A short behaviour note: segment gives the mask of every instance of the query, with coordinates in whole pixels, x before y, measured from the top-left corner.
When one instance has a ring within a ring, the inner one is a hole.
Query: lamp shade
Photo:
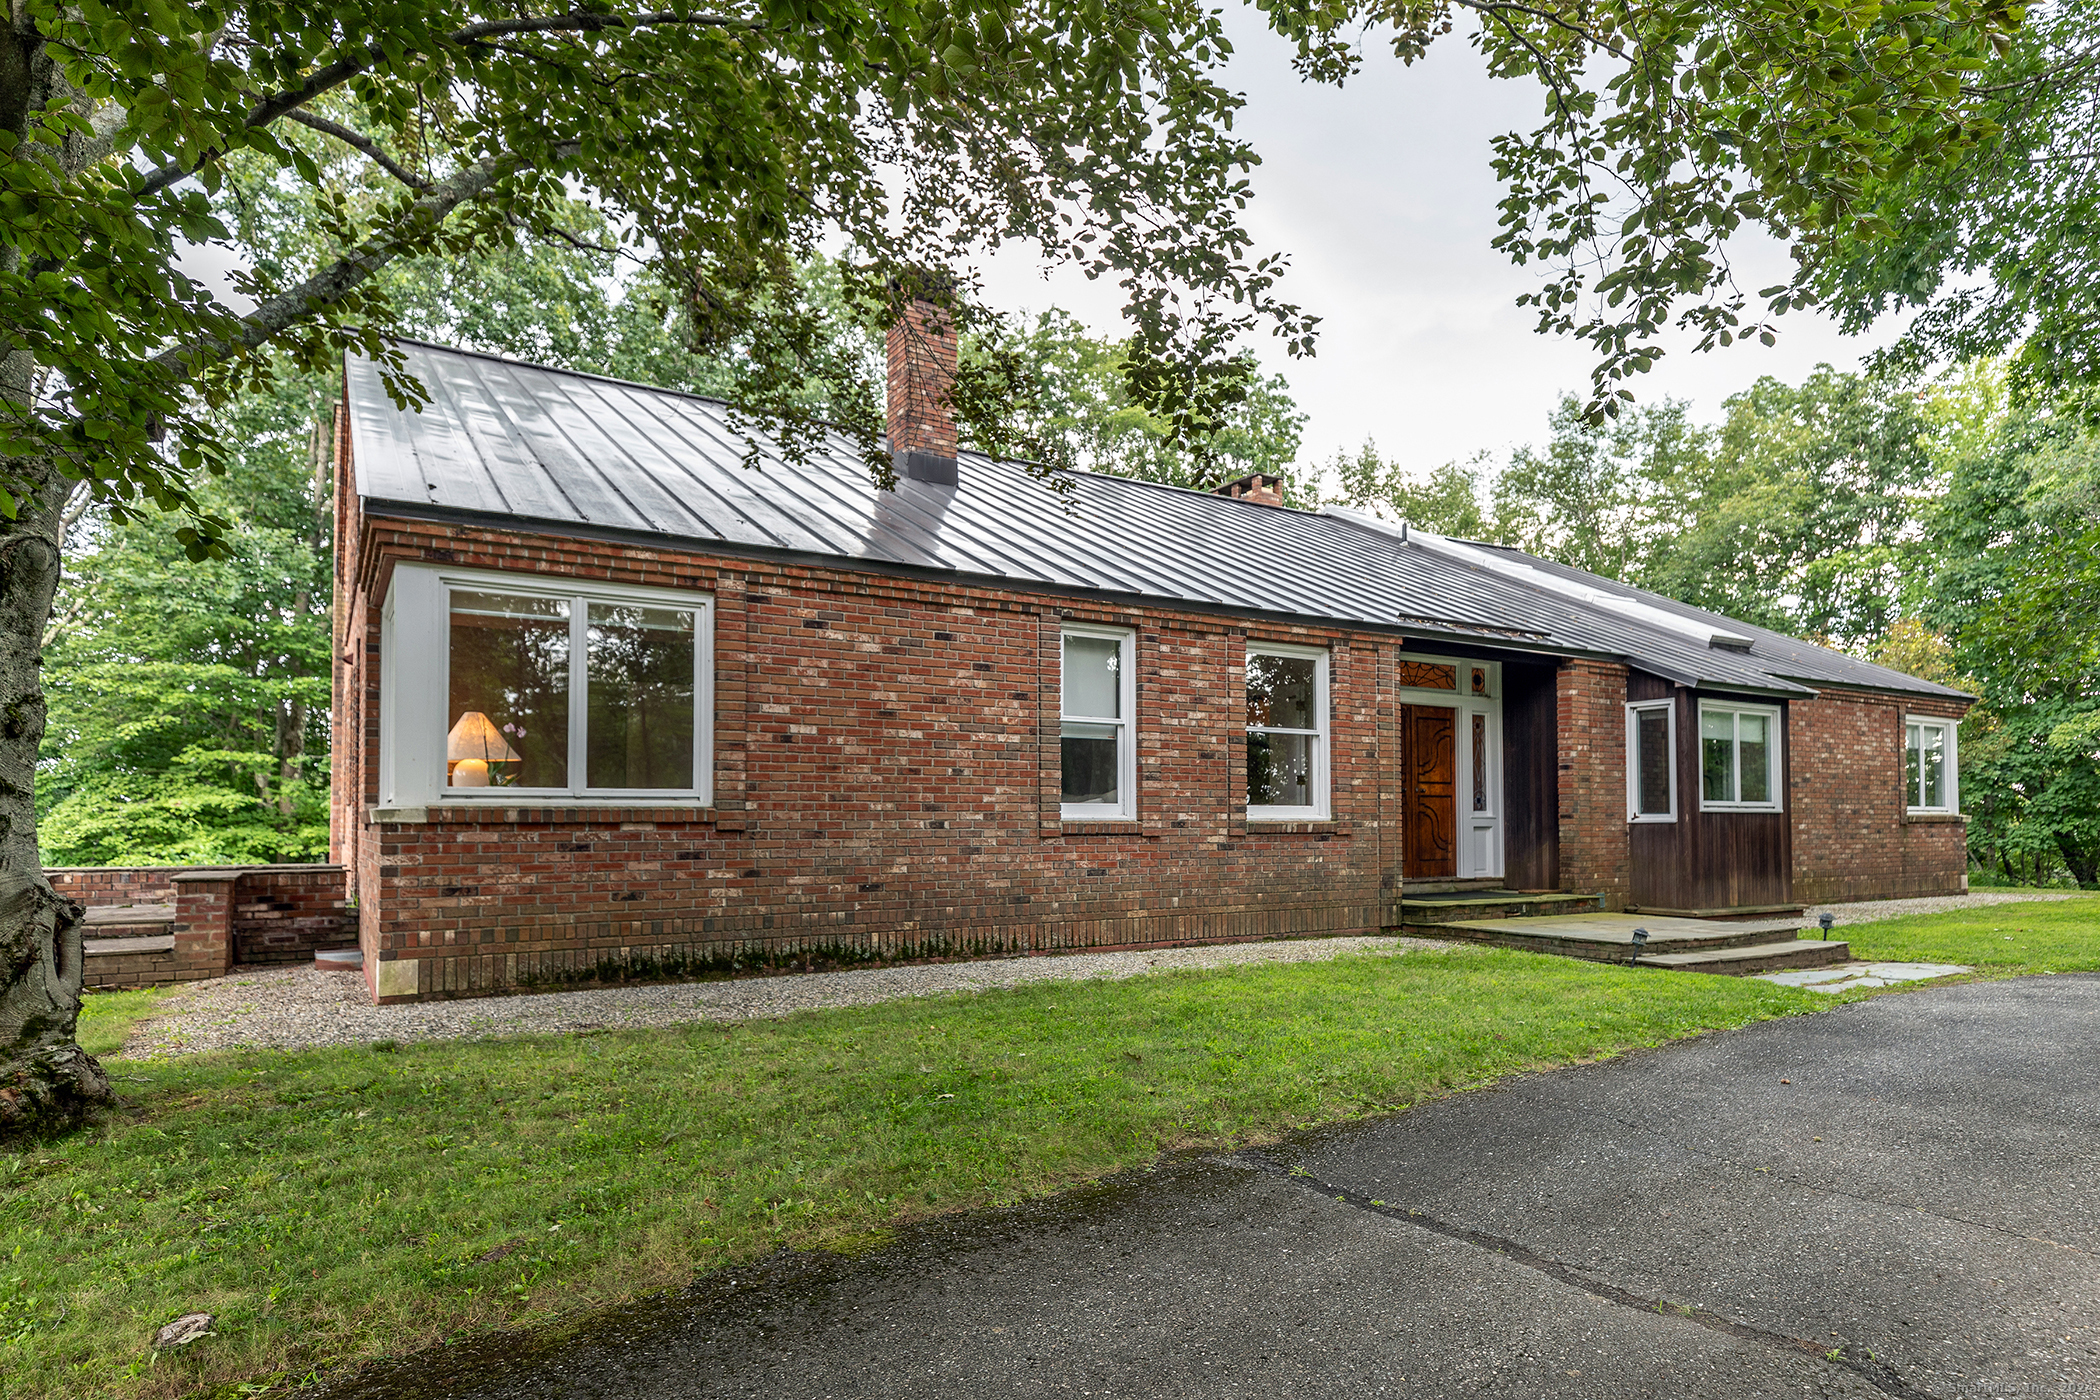
[[[482,711],[464,713],[449,732],[447,742],[447,762],[478,760],[489,762],[517,762],[521,757]]]

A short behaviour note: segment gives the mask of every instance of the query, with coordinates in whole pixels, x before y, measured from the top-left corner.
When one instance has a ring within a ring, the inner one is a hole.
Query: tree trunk
[[[2078,887],[2084,890],[2100,889],[2100,847],[2084,845],[2059,832],[2056,838],[2059,849]]]
[[[64,490],[54,483],[32,500],[25,500],[17,520],[0,519],[0,970],[0,1132],[70,1123],[113,1096],[99,1063],[74,1043],[84,974],[81,906],[58,896],[42,871],[36,833],[34,776],[46,713],[39,675],[41,642],[61,571],[57,540]]]

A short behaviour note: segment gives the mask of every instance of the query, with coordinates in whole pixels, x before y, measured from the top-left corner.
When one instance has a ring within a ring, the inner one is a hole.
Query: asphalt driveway
[[[1923,990],[1524,1080],[1258,1154],[1184,1162],[1030,1207],[938,1223],[864,1259],[788,1258],[599,1320],[565,1336],[428,1356],[337,1391],[360,1397],[992,1397],[1005,1396],[2100,1397],[2100,978],[2064,976]]]

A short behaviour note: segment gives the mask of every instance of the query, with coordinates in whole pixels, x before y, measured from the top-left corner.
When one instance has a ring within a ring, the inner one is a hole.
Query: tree
[[[2031,407],[2007,407],[2002,382],[1974,378],[1931,405],[1944,430],[1937,442],[1948,475],[1945,493],[1923,514],[1933,563],[1920,588],[1922,618],[1946,639],[1950,663],[1980,690],[1980,702],[1963,729],[1962,778],[1972,852],[2017,878],[2061,861],[2082,888],[2100,887],[2100,439],[2074,416]]]
[[[1706,465],[1704,435],[1689,422],[1687,405],[1674,400],[1650,405],[1606,423],[1589,414],[1574,395],[1565,396],[1549,420],[1551,439],[1544,450],[1521,446],[1492,488],[1497,527],[1504,538],[1527,551],[1605,576],[1636,581],[1657,529],[1671,529],[1682,511],[1696,508],[1699,498],[1690,488]]]
[[[1249,394],[1241,338],[1264,325],[1304,352],[1311,322],[1274,296],[1279,262],[1255,258],[1239,217],[1253,155],[1232,131],[1237,101],[1213,76],[1228,50],[1217,15],[1191,0],[1105,4],[823,0],[651,12],[606,2],[550,13],[476,0],[229,0],[124,6],[20,0],[0,58],[0,703],[0,1120],[24,1122],[106,1099],[107,1081],[71,1040],[80,971],[74,914],[43,881],[34,851],[33,770],[44,714],[35,661],[57,579],[59,524],[77,487],[119,522],[155,509],[189,512],[173,533],[195,558],[215,553],[228,525],[193,493],[198,475],[228,465],[219,413],[235,394],[356,347],[391,367],[395,309],[375,276],[395,262],[575,236],[563,220],[579,193],[659,279],[692,348],[738,366],[736,399],[795,452],[815,439],[811,381],[829,384],[831,413],[886,481],[873,386],[843,381],[796,271],[822,247],[844,248],[849,303],[886,325],[914,295],[938,299],[965,331],[989,325],[962,265],[970,251],[1017,240],[1123,286],[1131,329],[1122,366],[1131,395],[1195,453]],[[1943,161],[1985,134],[1958,82],[2015,24],[2003,0],[1956,0],[1900,14],[1772,0],[1659,9],[1625,0],[1544,7],[1469,0],[1498,73],[1542,77],[1550,91],[1546,125],[1499,147],[1511,253],[1560,266],[1539,300],[1544,327],[1581,329],[1601,351],[1597,390],[1653,359],[1652,335],[1682,297],[1709,338],[1732,338],[1742,305],[1709,245],[1747,219],[1786,228],[1810,254],[1858,215],[1854,190],[1871,177]],[[1339,80],[1352,66],[1346,35],[1387,23],[1410,57],[1447,25],[1447,6],[1329,3],[1272,9],[1311,74]],[[288,205],[311,208],[317,238],[287,249],[241,241],[231,160],[269,161]],[[1006,354],[986,354],[956,384],[956,412],[980,442],[1017,447]],[[184,272],[182,248],[213,243],[233,261],[229,296]],[[1600,176],[1625,192],[1619,208],[1595,190]],[[420,388],[394,372],[390,387],[407,403]],[[1593,73],[1615,106],[1601,117]]]
[[[1471,540],[1500,540],[1500,527],[1490,519],[1482,497],[1485,453],[1468,465],[1445,463],[1419,479],[1399,464],[1381,457],[1374,441],[1368,440],[1353,454],[1339,452],[1324,467],[1321,479],[1307,485],[1310,493],[1336,504],[1398,522],[1403,521],[1437,533]]]
[[[1220,404],[1214,421],[1189,440],[1176,434],[1173,426],[1134,397],[1126,373],[1132,346],[1128,341],[1109,343],[1092,336],[1070,314],[1054,308],[1040,314],[1025,333],[994,341],[990,347],[967,341],[961,351],[966,360],[993,348],[1015,357],[1013,377],[1022,388],[1017,436],[1037,446],[1043,464],[1059,468],[1089,470],[1203,490],[1253,470],[1282,471],[1296,458],[1304,419],[1281,376],[1264,376],[1248,361],[1242,363],[1244,392],[1234,404]]]
[[[808,384],[826,377],[827,324],[798,277],[821,245],[842,249],[850,302],[881,322],[918,294],[940,301],[966,331],[986,323],[955,265],[970,250],[1018,238],[1125,287],[1134,330],[1128,357],[1156,412],[1182,430],[1243,391],[1244,367],[1223,349],[1260,323],[1304,349],[1307,323],[1271,295],[1277,264],[1254,258],[1237,216],[1252,155],[1230,129],[1237,100],[1211,76],[1226,50],[1216,15],[1194,4],[953,8],[926,0],[867,8],[845,0],[663,12],[607,6],[541,13],[474,0],[67,7],[31,0],[13,9],[0,63],[0,509],[0,876],[0,1124],[69,1115],[108,1097],[107,1081],[71,1040],[81,975],[77,911],[53,895],[36,859],[32,777],[44,715],[36,659],[57,579],[59,521],[80,488],[117,524],[186,511],[172,533],[194,558],[214,554],[231,523],[194,490],[202,475],[229,466],[223,409],[288,370],[325,370],[344,347],[399,365],[385,336],[400,320],[380,273],[414,257],[461,258],[530,241],[589,242],[568,225],[580,193],[630,254],[647,261],[691,349],[738,365],[737,398],[796,450],[819,431]],[[982,441],[1010,443],[996,356],[957,386],[957,408]],[[874,386],[832,379],[829,409],[883,476]],[[184,271],[182,248],[215,243],[234,264],[223,292]],[[309,236],[286,243],[243,237],[276,211],[304,223]],[[420,388],[394,373],[389,384],[408,403]]]
[[[1918,308],[1900,340],[1880,357],[1884,368],[1902,373],[2010,354],[2017,374],[2046,400],[2063,390],[2100,385],[2100,248],[2091,231],[2100,225],[2100,128],[2093,115],[2100,98],[2100,7],[2091,0],[2069,0],[2037,9],[2006,49],[1967,81],[1995,135],[1971,147],[1959,161],[1895,172],[1862,188],[1882,236],[1840,239],[1811,285],[1849,330],[1859,331],[1897,308]]]
[[[44,648],[50,709],[38,779],[38,830],[45,859],[58,864],[234,864],[321,860],[327,851],[332,503],[324,443],[315,431],[335,388],[324,376],[288,376],[274,392],[245,395],[228,408],[227,436],[237,444],[225,477],[202,485],[200,502],[229,522],[226,556],[188,566],[179,543],[156,521],[110,520],[92,509],[77,525]]]

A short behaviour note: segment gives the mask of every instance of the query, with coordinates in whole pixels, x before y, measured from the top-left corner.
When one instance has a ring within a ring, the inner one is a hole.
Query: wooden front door
[[[1408,705],[1404,707],[1403,878],[1422,879],[1450,878],[1456,875],[1456,792],[1455,709],[1444,707]]]

